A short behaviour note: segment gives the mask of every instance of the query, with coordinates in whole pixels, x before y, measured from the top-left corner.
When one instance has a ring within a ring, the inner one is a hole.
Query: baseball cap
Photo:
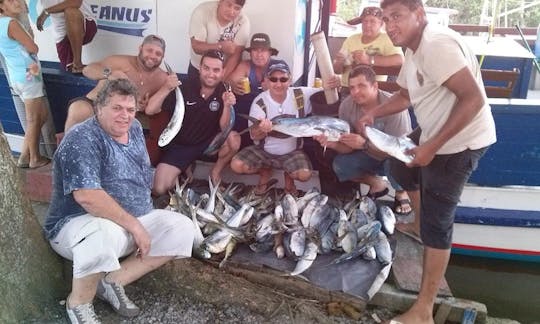
[[[368,7],[365,7],[359,17],[353,18],[347,21],[348,24],[352,25],[356,25],[361,23],[363,19],[367,16],[373,16],[377,18],[382,19],[382,12],[381,8],[372,6]]]
[[[270,39],[268,35],[264,33],[257,33],[252,36],[250,43],[250,47],[246,48],[245,51],[250,51],[255,48],[262,48],[269,49],[271,53],[271,55],[276,55],[280,52],[278,50],[272,47],[271,48],[271,43]]]
[[[277,61],[273,61],[271,65],[270,64],[266,72],[267,77],[268,76],[272,74],[272,73],[276,71],[280,71],[285,73],[290,74],[290,70],[288,65],[285,61],[281,60],[275,60]]]
[[[157,45],[161,47],[164,53],[165,51],[166,45],[165,41],[162,37],[152,34],[150,34],[143,39],[142,45],[149,43],[152,43]]]

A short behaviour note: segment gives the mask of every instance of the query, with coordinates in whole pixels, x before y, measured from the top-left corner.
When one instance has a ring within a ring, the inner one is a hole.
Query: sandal
[[[71,64],[66,67],[67,71],[75,75],[81,75],[85,66],[86,65],[79,66],[73,65],[75,64]]]
[[[42,158],[44,159],[39,160],[36,164],[31,166],[29,164],[28,167],[30,169],[36,169],[44,166],[50,163],[51,161],[51,160],[47,158]]]
[[[388,194],[389,190],[390,189],[386,188],[384,190],[377,192],[368,192],[366,196],[371,199],[374,200],[375,200]]]
[[[267,182],[262,184],[258,184],[256,185],[254,190],[253,191],[254,194],[258,196],[261,196],[265,194],[271,190],[276,183],[277,185],[278,180],[273,178]]]
[[[412,208],[410,199],[406,198],[404,199],[395,199],[394,201],[393,210],[395,214],[400,215],[407,215],[412,212]],[[405,206],[408,206],[408,212],[403,210],[407,210],[407,208],[405,208]],[[398,208],[400,208],[400,211],[398,211]]]

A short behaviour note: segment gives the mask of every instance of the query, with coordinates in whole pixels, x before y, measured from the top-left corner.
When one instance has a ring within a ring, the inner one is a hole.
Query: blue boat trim
[[[452,247],[452,253],[462,255],[488,258],[492,258],[509,260],[529,262],[536,262],[540,263],[540,255],[535,255],[521,254],[514,252],[498,251],[494,251],[478,249],[457,247]]]
[[[519,227],[532,227],[536,228],[540,227],[540,211],[502,210],[504,209],[480,208],[466,207],[458,206],[456,211],[455,218],[456,223],[484,225]]]

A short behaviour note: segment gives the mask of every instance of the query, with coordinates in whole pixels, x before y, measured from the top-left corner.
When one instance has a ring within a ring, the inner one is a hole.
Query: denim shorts
[[[409,168],[400,161],[393,161],[391,168],[393,176],[406,190],[414,190],[419,188],[421,192],[421,215],[420,219],[421,235],[424,246],[440,249],[447,249],[451,248],[455,211],[464,187],[473,171],[477,168],[479,160],[487,152],[488,146],[480,149],[463,151],[458,153],[441,155],[436,155],[429,165],[419,168]],[[417,128],[412,134],[419,136],[420,132]]]
[[[18,82],[13,83],[12,88],[13,90],[23,101],[26,100],[39,98],[44,96],[43,83],[40,79],[34,77],[30,80],[22,83]]]

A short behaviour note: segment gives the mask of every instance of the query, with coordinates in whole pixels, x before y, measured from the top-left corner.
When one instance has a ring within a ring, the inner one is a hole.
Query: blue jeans
[[[370,156],[362,150],[357,150],[350,153],[344,154],[339,154],[334,158],[333,165],[333,169],[339,181],[342,182],[354,180],[366,174],[379,175],[387,175],[389,182],[396,191],[404,190],[401,187],[390,174],[390,159],[378,160]]]

